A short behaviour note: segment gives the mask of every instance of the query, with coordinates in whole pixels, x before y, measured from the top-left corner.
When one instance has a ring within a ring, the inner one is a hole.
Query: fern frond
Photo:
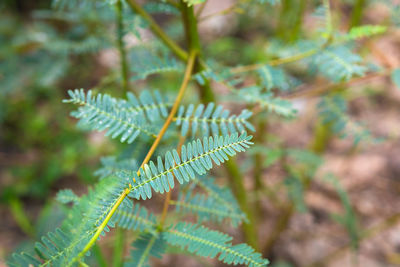
[[[75,91],[69,90],[68,92],[72,99],[65,100],[62,102],[69,103],[80,104],[82,107],[72,114],[76,117],[80,119],[80,123],[88,126],[92,129],[100,131],[107,129],[106,136],[111,135],[111,138],[115,138],[121,136],[120,141],[131,143],[138,137],[141,132],[148,136],[154,137],[156,135],[150,131],[145,123],[146,122],[144,118],[133,113],[122,110],[121,112],[114,107],[117,104],[115,99],[106,94],[98,94],[96,97],[92,96],[92,91],[89,90],[85,96],[83,89],[79,90],[73,90]]]
[[[156,192],[162,193],[167,192],[174,187],[174,175],[180,184],[195,178],[195,172],[199,175],[204,174],[213,167],[212,161],[218,165],[229,159],[228,156],[232,157],[238,152],[242,152],[253,143],[249,141],[252,137],[243,132],[239,137],[237,133],[231,135],[210,137],[204,137],[203,142],[198,139],[191,142],[181,147],[181,156],[179,156],[176,150],[168,151],[165,156],[164,163],[160,156],[157,158],[157,165],[152,161],[145,165],[139,171],[139,175],[135,172],[121,172],[120,176],[126,178],[134,178],[130,192],[130,196],[139,199],[146,199],[152,197],[152,189]]]
[[[116,157],[110,156],[108,157],[104,157],[100,159],[102,166],[102,167],[95,171],[94,175],[99,176],[101,180],[102,179],[110,176],[120,171],[124,170],[128,170],[132,171],[137,170],[138,166],[137,161],[133,159],[127,159],[119,161],[117,161]]]
[[[69,54],[77,54],[90,53],[94,53],[106,47],[108,43],[106,39],[95,36],[88,36],[83,39],[78,41],[69,40],[67,39],[55,38],[52,40],[47,40],[43,45],[45,49],[52,52],[62,54],[64,53]]]
[[[298,212],[303,212],[301,213],[307,212],[307,207],[305,202],[304,197],[305,192],[304,185],[300,177],[298,177],[295,175],[289,175],[284,181],[284,185],[286,186],[289,199],[291,200],[295,207]]]
[[[221,222],[225,219],[230,219],[234,227],[237,227],[238,224],[242,222],[245,217],[242,212],[238,213],[234,212],[228,209],[222,205],[216,205],[216,201],[214,198],[207,196],[203,194],[195,194],[190,191],[185,194],[180,194],[177,201],[171,200],[170,203],[176,207],[177,212],[188,213],[195,213],[198,217],[199,222],[211,220],[217,222]]]
[[[184,0],[184,1],[189,7],[193,5],[199,4],[204,2],[206,0]]]
[[[33,266],[74,266],[74,262],[78,259],[76,257],[82,250],[94,234],[104,218],[115,201],[117,195],[127,186],[127,182],[112,178],[101,180],[96,186],[94,190],[90,190],[87,196],[81,197],[79,203],[73,206],[69,215],[61,228],[49,233],[40,240],[43,242],[37,242],[35,248],[38,259],[25,253],[13,256],[14,260],[11,266],[29,266],[21,262],[28,262]],[[132,207],[132,203],[127,199],[122,203],[122,207]],[[104,231],[110,231],[107,226]],[[109,226],[114,226],[110,222]]]
[[[213,198],[213,199],[230,212],[241,215],[243,221],[248,222],[246,215],[241,210],[232,192],[229,187],[222,187],[216,184],[214,179],[209,177],[202,177],[204,178],[194,180],[193,182],[205,191],[209,197]]]
[[[64,204],[72,203],[75,204],[79,203],[79,197],[73,193],[73,191],[69,189],[65,189],[59,191],[56,196],[56,200],[61,203]]]
[[[362,38],[371,37],[371,36],[384,33],[387,29],[387,27],[382,25],[360,25],[362,26],[357,26],[350,29],[350,31],[342,36],[341,36],[334,42],[343,42],[357,40]]]
[[[133,208],[128,206],[120,207],[115,213],[112,218],[112,221],[120,227],[124,229],[131,230],[138,230],[142,232],[146,230],[150,230],[155,227],[157,222],[155,216],[151,213],[144,207],[136,203]]]
[[[333,96],[327,96],[321,99],[320,103],[318,105],[319,113],[324,124],[331,123],[332,125],[332,131],[337,134],[342,138],[348,136],[352,137],[355,145],[356,145],[362,140],[379,141],[372,136],[369,130],[364,127],[359,123],[351,119],[347,113],[347,105],[346,101],[342,97],[338,95]]]
[[[265,93],[261,92],[261,88],[255,86],[244,88],[238,91],[238,95],[243,99],[251,103],[258,103],[262,108],[267,110],[268,112],[272,112],[285,117],[291,117],[295,115],[297,111],[293,107],[291,102],[281,98],[275,97],[272,92],[267,92]]]
[[[175,15],[179,15],[180,13],[180,11],[174,6],[169,3],[157,2],[151,2],[144,4],[143,8],[149,13],[151,14],[155,13],[159,13]]]
[[[272,67],[268,65],[266,65],[256,70],[260,77],[262,85],[269,91],[275,88],[282,90],[288,90],[290,87],[290,83],[289,79],[285,73],[281,68]]]
[[[232,237],[220,232],[212,230],[200,225],[183,222],[179,222],[176,226],[166,232],[165,233],[165,238],[167,242],[173,245],[178,246],[189,251],[190,252],[200,256],[214,258],[216,258],[219,253],[218,260],[228,264],[245,264],[252,267],[259,266],[267,266],[269,262],[265,259],[262,258],[260,253],[255,252],[255,250],[246,244],[231,245]]]
[[[148,48],[142,46],[138,46],[133,48],[130,54],[131,62],[136,63],[131,65],[131,70],[134,74],[132,78],[130,78],[134,80],[145,79],[150,75],[159,73],[172,72],[180,72],[183,68],[182,64],[172,57],[167,54],[161,56],[157,55],[152,51]]]
[[[152,234],[146,233],[140,235],[136,241],[132,245],[134,249],[131,252],[131,261],[127,261],[124,265],[124,267],[149,267],[149,256],[160,258],[164,252],[166,247],[166,243],[163,237],[163,233]]]
[[[135,113],[141,116],[144,116],[151,122],[157,121],[160,117],[164,118],[168,116],[168,108],[172,105],[164,99],[161,95],[158,90],[153,90],[153,96],[148,90],[143,90],[138,98],[132,93],[128,92],[127,95],[127,101],[123,100],[118,100],[118,108],[122,111],[127,111]]]
[[[177,116],[174,120],[176,120],[176,124],[181,127],[181,135],[185,136],[189,129],[190,124],[192,135],[195,135],[200,125],[204,137],[210,135],[210,127],[212,135],[220,135],[218,134],[227,135],[228,133],[243,132],[246,128],[251,131],[255,131],[254,126],[246,120],[251,117],[252,113],[246,109],[242,110],[241,114],[237,116],[235,115],[229,115],[230,111],[225,109],[220,105],[215,107],[215,103],[209,103],[206,108],[203,104],[198,105],[196,109],[192,103],[186,109],[185,113],[185,106],[180,106]]]
[[[320,71],[322,75],[335,82],[346,81],[355,76],[361,76],[365,73],[366,69],[365,67],[360,65],[362,58],[356,54],[353,53],[350,49],[345,46],[333,46],[321,51],[313,57],[312,61],[312,65]]]

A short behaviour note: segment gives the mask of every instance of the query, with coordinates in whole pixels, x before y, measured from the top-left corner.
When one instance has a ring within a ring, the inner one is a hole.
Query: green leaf
[[[134,179],[130,189],[130,196],[139,199],[146,199],[152,197],[152,190],[159,193],[167,192],[174,187],[174,175],[180,184],[187,183],[191,179],[195,179],[195,173],[201,176],[213,167],[213,162],[219,165],[227,160],[238,152],[243,152],[253,143],[249,141],[252,137],[243,132],[239,137],[237,133],[231,135],[210,137],[204,137],[202,143],[199,138],[181,147],[181,157],[178,156],[176,150],[168,151],[165,155],[164,162],[159,156],[157,160],[157,165],[152,161],[140,168],[139,173],[128,171],[123,171],[118,174],[123,179]]]
[[[206,1],[207,0],[184,0],[184,3],[185,1],[187,5],[190,6],[202,3]]]
[[[230,219],[234,228],[247,217],[239,210],[232,210],[223,205],[217,205],[217,200],[210,196],[207,196],[203,194],[195,194],[190,190],[185,194],[180,194],[177,201],[172,200],[170,203],[176,206],[176,211],[182,213],[194,213],[197,215],[200,222],[209,220],[214,221],[221,223],[225,219]]]
[[[231,264],[245,264],[252,267],[267,266],[269,262],[268,260],[262,258],[260,253],[255,252],[253,248],[244,243],[236,245],[231,244],[232,237],[220,232],[212,230],[200,225],[184,222],[180,222],[165,233],[165,238],[167,242],[173,245],[178,246],[189,251],[191,253],[204,257],[217,258],[224,263]]]
[[[63,204],[66,204],[71,203],[75,204],[79,203],[79,197],[74,194],[72,190],[68,189],[64,189],[59,191],[56,196],[56,200]]]
[[[166,243],[163,237],[162,233],[151,234],[149,233],[142,233],[132,245],[133,249],[131,252],[131,260],[127,261],[124,265],[124,267],[149,267],[149,256],[160,258],[165,251]]]
[[[175,118],[177,126],[181,126],[181,135],[185,136],[189,130],[190,126],[193,137],[201,127],[203,137],[204,136],[209,136],[210,132],[214,135],[219,135],[220,133],[223,135],[231,134],[237,132],[241,133],[247,129],[251,131],[255,131],[254,127],[248,120],[252,114],[249,110],[245,109],[238,115],[230,115],[230,112],[221,106],[215,106],[214,103],[209,103],[206,108],[203,104],[198,105],[195,110],[193,103],[186,108],[186,115],[184,106],[180,106],[177,117]]]

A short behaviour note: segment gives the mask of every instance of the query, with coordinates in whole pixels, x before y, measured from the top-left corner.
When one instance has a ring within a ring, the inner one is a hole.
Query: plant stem
[[[225,164],[231,186],[241,209],[248,217],[249,223],[243,223],[242,226],[243,233],[247,243],[257,250],[259,249],[258,243],[254,215],[254,211],[250,208],[248,204],[246,191],[243,182],[243,177],[238,166],[236,162],[229,160]]]
[[[178,95],[170,112],[168,117],[158,135],[153,144],[149,150],[139,169],[145,165],[150,159],[165,133],[173,118],[176,113],[185,91],[190,80],[191,74],[192,74],[195,60],[196,59],[197,51],[191,51],[189,57],[184,76],[183,81],[179,90]],[[93,236],[85,247],[78,255],[74,260],[78,260],[86,254],[89,249],[93,246],[113,215],[127,195],[130,193],[130,187],[125,189],[109,212],[104,220],[98,228]]]
[[[364,5],[365,7],[366,1],[364,0],[356,0],[355,5],[354,3],[353,10],[351,16],[351,21],[350,26],[351,28],[359,25],[361,21],[363,13]]]
[[[93,253],[94,257],[96,260],[99,267],[107,267],[107,263],[100,248],[96,243],[93,247]]]
[[[114,205],[101,224],[97,229],[95,233],[84,248],[78,255],[75,260],[78,260],[86,254],[89,250],[96,242],[102,232],[107,225],[109,221],[112,217],[122,202],[129,193],[130,192],[128,188],[123,191],[123,192],[119,197]],[[73,263],[72,261],[70,265]]]
[[[236,163],[233,158],[224,165],[229,174],[234,175],[231,179],[231,186],[235,188],[234,192],[238,192],[236,196],[243,211],[247,212],[250,222],[250,224],[243,225],[243,232],[246,239],[253,247],[258,248],[257,237],[254,226],[253,212],[248,209],[246,193],[243,183],[243,178]],[[142,16],[146,20],[147,20],[153,33],[161,39],[172,51],[176,56],[182,60],[187,60],[187,52],[178,46],[173,40],[168,37],[147,12],[140,7],[134,0],[127,0],[128,3],[134,11]],[[214,95],[209,86],[209,81],[207,81],[206,85],[200,93],[201,101],[204,103],[214,101]],[[197,23],[192,9],[192,11],[185,9],[186,3],[183,10],[183,13],[187,12],[186,19],[187,17],[186,23],[192,24]],[[207,69],[207,67],[203,59],[200,57],[198,58],[199,70],[200,71]],[[196,37],[192,36],[191,43],[200,50],[200,45],[198,36]],[[197,25],[184,26],[196,31],[189,33],[198,35]]]
[[[122,12],[123,8],[121,0],[117,0],[116,5],[117,30],[117,42],[118,48],[120,55],[120,59],[122,79],[122,83],[125,93],[129,91],[129,82],[128,78],[129,74],[129,70],[128,65],[126,52],[123,39],[124,32],[123,23],[123,19]]]
[[[244,236],[247,242],[256,249],[258,248],[258,243],[255,222],[254,211],[248,207],[247,194],[242,180],[244,180],[237,163],[234,159],[230,159],[224,166],[229,175],[230,181],[230,186],[232,187],[239,204],[243,212],[247,214],[249,220],[248,224],[244,223],[242,226]],[[187,42],[189,49],[199,49],[200,52],[199,59],[195,67],[195,71],[202,71],[208,68],[202,59],[201,54],[201,47],[200,40],[197,28],[197,22],[194,14],[193,7],[188,7],[186,3],[181,0],[181,6],[182,18],[184,23]],[[205,84],[201,87],[200,94],[200,98],[203,103],[212,102],[215,98],[210,86],[210,82],[207,80]]]
[[[174,117],[178,109],[180,103],[186,90],[187,86],[189,82],[193,71],[194,65],[198,51],[194,50],[190,52],[190,53],[183,81],[179,90],[177,97],[167,118],[156,139],[152,145],[150,149],[142,163],[141,166],[142,167],[149,161],[156,148],[160,142],[163,136],[168,128]]]
[[[305,52],[294,55],[289,57],[272,60],[266,63],[258,63],[250,65],[243,66],[231,68],[231,73],[240,73],[252,71],[262,67],[267,64],[270,66],[275,66],[293,62],[306,58],[313,55],[317,53],[320,49],[312,49]]]
[[[301,90],[295,91],[287,96],[283,96],[283,98],[288,99],[296,99],[301,98],[318,97],[329,92],[335,91],[342,88],[350,88],[350,87],[369,80],[390,75],[393,69],[386,69],[386,70],[373,73],[366,75],[366,76],[354,78],[346,82],[338,83],[334,83],[323,86],[316,86],[306,90]]]
[[[167,192],[166,197],[164,201],[162,213],[159,226],[162,228],[164,224],[168,210],[169,205],[171,200],[171,190]],[[181,154],[181,148],[186,138],[185,136],[181,136],[179,140],[179,142],[177,146],[177,150],[179,157]]]
[[[194,74],[205,70],[206,66],[199,60],[202,58],[200,38],[198,32],[197,24],[197,20],[195,16],[193,6],[189,6],[182,0],[180,1],[181,6],[182,20],[184,25],[185,31],[186,40],[189,50],[193,50],[194,49],[199,51],[199,59],[196,63],[194,69]],[[213,102],[215,97],[210,86],[210,81],[206,80],[204,85],[197,84],[202,89],[199,90],[200,98],[203,103]]]
[[[20,199],[15,196],[10,199],[9,203],[9,207],[12,214],[17,224],[21,229],[24,232],[28,235],[32,237],[35,235],[35,230],[33,226],[31,225],[30,220],[26,215],[26,213],[23,208],[23,206],[20,200]]]
[[[187,52],[180,47],[169,37],[146,11],[138,4],[137,4],[135,0],[127,0],[128,5],[137,13],[145,19],[149,24],[150,29],[152,30],[154,34],[162,40],[167,47],[169,47],[178,58],[186,62],[189,56]]]
[[[262,178],[263,164],[263,160],[264,158],[261,152],[256,152],[253,158],[254,166],[253,176],[254,182],[254,187],[253,192],[257,193],[256,194],[256,203],[255,205],[256,215],[261,214],[262,210],[261,203],[260,204],[261,194],[261,190],[260,190],[263,186]],[[264,131],[267,125],[266,119],[261,117],[262,118],[256,118],[258,119],[257,128],[256,130],[254,142],[259,145],[263,145],[266,136],[266,132]]]
[[[125,236],[126,232],[125,230],[121,228],[117,228],[116,231],[116,235],[115,239],[113,255],[112,264],[113,267],[121,267],[123,264],[124,250]]]

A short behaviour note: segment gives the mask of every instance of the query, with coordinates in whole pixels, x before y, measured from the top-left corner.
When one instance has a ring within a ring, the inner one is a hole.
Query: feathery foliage
[[[61,228],[49,233],[41,238],[41,242],[36,242],[35,249],[39,259],[25,253],[13,255],[13,262],[9,264],[12,266],[28,266],[30,263],[33,266],[75,266],[78,259],[76,257],[96,231],[108,213],[110,208],[119,196],[121,191],[126,187],[126,182],[112,177],[99,182],[94,190],[89,191],[88,195],[80,198],[79,203],[75,204],[71,210],[69,216]],[[127,199],[123,202],[122,207],[132,207],[132,202]],[[106,227],[104,231],[108,232],[110,228]],[[113,228],[113,222],[108,225]]]
[[[361,140],[378,141],[378,139],[374,138],[371,134],[369,130],[360,124],[359,122],[355,121],[347,115],[347,104],[344,98],[339,95],[335,94],[336,95],[323,97],[318,105],[319,110],[319,114],[325,124],[331,123],[333,132],[337,134],[341,137],[345,137],[350,136],[353,140],[356,146]]]
[[[133,250],[131,250],[131,260],[127,261],[124,265],[124,267],[145,267],[150,266],[148,261],[150,256],[154,257],[159,258],[163,255],[166,247],[166,243],[163,237],[163,234],[153,234],[145,233],[140,235],[136,241],[132,244]]]
[[[361,76],[365,73],[366,69],[365,67],[361,65],[362,58],[359,56],[351,52],[351,50],[345,46],[334,46],[326,49],[322,51],[313,57],[312,66],[318,69],[320,73],[329,79],[335,82],[345,81],[348,80],[354,76]]]
[[[210,135],[210,127],[212,135],[219,135],[220,133],[223,135],[231,134],[237,132],[241,133],[247,129],[251,131],[255,131],[254,126],[246,120],[253,114],[245,108],[238,116],[229,114],[230,112],[221,106],[217,106],[213,103],[209,103],[206,108],[203,104],[198,105],[197,108],[191,103],[187,108],[185,113],[185,106],[180,106],[176,119],[176,124],[181,127],[181,135],[185,137],[191,124],[191,129],[192,135],[196,134],[200,125],[203,137]]]
[[[180,222],[167,232],[165,234],[165,238],[167,242],[173,245],[178,246],[187,250],[190,252],[200,256],[214,258],[218,257],[218,260],[228,264],[245,264],[252,267],[259,266],[266,266],[269,262],[261,258],[261,254],[254,252],[254,249],[245,244],[232,245],[231,243],[232,237],[217,231],[211,230],[203,226],[184,222]]]
[[[194,180],[194,183],[200,188],[207,193],[208,197],[213,199],[230,212],[241,216],[243,221],[248,222],[246,215],[241,211],[237,201],[228,187],[222,187],[216,184],[214,179],[210,177],[201,177],[203,178]]]
[[[123,142],[131,143],[141,134],[152,137],[156,136],[147,124],[144,114],[151,115],[147,118],[151,120],[160,113],[154,111],[160,109],[162,115],[166,113],[160,98],[158,103],[152,101],[154,101],[149,93],[142,93],[141,98],[141,103],[139,103],[133,94],[128,94],[129,101],[120,102],[106,94],[97,94],[97,96],[92,96],[92,91],[88,91],[86,95],[82,88],[81,90],[67,91],[72,99],[64,100],[65,103],[73,103],[83,106],[71,115],[80,119],[80,123],[94,130],[102,131],[107,129],[106,136],[111,135],[112,139],[121,136],[120,141]],[[118,103],[123,109],[115,108]]]
[[[146,230],[151,231],[156,224],[156,216],[151,213],[144,207],[139,204],[135,204],[133,208],[128,206],[122,207],[117,210],[112,219],[118,226],[128,230],[137,230],[144,231]]]
[[[274,96],[272,92],[262,92],[261,88],[257,86],[242,88],[239,92],[238,90],[238,95],[250,103],[257,103],[263,108],[269,112],[274,113],[286,117],[292,117],[296,114],[296,110],[293,107],[291,102],[287,100]]]
[[[225,219],[230,219],[234,227],[238,227],[236,226],[245,219],[245,217],[242,212],[238,213],[227,208],[223,205],[219,204],[216,205],[217,200],[209,196],[202,194],[194,193],[190,191],[185,194],[180,194],[177,201],[171,201],[170,203],[175,206],[178,213],[195,213],[198,217],[198,221],[201,222],[210,220],[211,221],[215,221],[221,223]]]
[[[166,153],[163,161],[160,156],[157,159],[157,165],[152,161],[140,168],[139,173],[133,172],[121,172],[119,176],[125,178],[133,177],[134,180],[130,189],[130,196],[137,199],[147,199],[152,197],[152,190],[161,193],[167,192],[175,186],[174,175],[180,184],[186,183],[195,178],[195,173],[201,176],[213,167],[213,162],[218,165],[226,161],[238,152],[242,152],[253,143],[249,141],[252,137],[243,132],[240,136],[236,133],[231,135],[210,137],[204,137],[202,143],[199,138],[181,147],[181,157],[175,149]]]

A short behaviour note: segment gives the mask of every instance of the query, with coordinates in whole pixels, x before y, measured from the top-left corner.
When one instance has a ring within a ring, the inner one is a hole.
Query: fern
[[[160,258],[164,252],[166,247],[166,243],[163,237],[163,234],[151,234],[145,233],[147,234],[141,234],[137,240],[132,244],[133,249],[131,252],[131,260],[126,262],[123,267],[145,267],[150,266],[148,262],[150,256]]]
[[[56,196],[56,200],[63,204],[66,204],[71,203],[75,204],[79,203],[79,197],[74,194],[72,190],[68,189],[64,189],[59,191]]]
[[[387,29],[387,27],[380,25],[362,25],[360,26],[354,27],[350,29],[350,31],[346,34],[337,38],[336,42],[344,42],[356,40],[363,38],[370,37],[374,35],[380,34],[384,33]]]
[[[216,258],[219,253],[218,260],[228,264],[245,264],[252,267],[257,266],[266,266],[269,262],[261,258],[261,254],[254,252],[254,249],[245,244],[232,245],[231,243],[232,237],[222,233],[208,229],[209,228],[195,224],[180,222],[165,233],[165,238],[168,243],[175,245],[188,250],[189,252],[200,256],[214,258]]]
[[[212,135],[217,135],[221,132],[224,136],[230,133],[241,132],[245,131],[246,128],[252,131],[255,131],[253,125],[246,120],[253,114],[245,108],[239,116],[233,115],[229,116],[229,111],[220,106],[215,107],[215,103],[209,103],[206,108],[203,104],[198,105],[195,110],[193,103],[187,107],[186,112],[184,106],[180,106],[176,119],[176,124],[181,127],[181,135],[185,136],[189,129],[190,124],[192,135],[196,135],[199,125],[202,130],[202,135],[206,136],[210,135],[210,127]]]
[[[269,112],[275,113],[282,116],[287,117],[293,117],[297,112],[292,106],[291,102],[281,98],[275,97],[272,92],[263,93],[260,88],[256,86],[251,87],[243,88],[237,93],[243,99],[251,103],[259,103],[261,107],[265,109]]]
[[[138,112],[132,113],[129,109],[125,110],[119,110],[115,108],[117,101],[113,98],[107,95],[98,94],[97,97],[92,97],[92,92],[89,90],[86,96],[82,88],[81,90],[69,91],[68,92],[72,99],[62,101],[66,103],[74,103],[84,106],[72,115],[80,119],[80,123],[90,127],[92,129],[100,131],[108,129],[106,135],[110,135],[114,138],[121,136],[120,141],[122,142],[126,141],[131,144],[141,133],[152,137],[156,135],[150,131],[150,130],[146,123],[145,119],[141,116],[137,116]],[[144,109],[142,106],[140,110]]]
[[[205,2],[205,0],[184,0],[185,4],[186,2],[188,6],[190,6],[198,4]]]
[[[90,191],[88,195],[80,199],[79,203],[73,206],[69,216],[62,227],[62,228],[50,233],[46,236],[42,237],[41,242],[37,242],[35,246],[35,250],[38,256],[42,260],[39,260],[30,255],[25,253],[13,255],[14,262],[9,264],[12,266],[28,266],[24,263],[28,262],[34,266],[73,266],[77,259],[76,257],[96,231],[98,227],[108,212],[111,205],[115,202],[117,197],[126,186],[126,182],[112,178],[108,179],[104,179],[98,184],[94,190]],[[125,200],[122,207],[129,207],[133,206],[129,200]],[[110,231],[107,226],[104,231]],[[113,222],[109,225],[113,228]]]
[[[171,204],[176,206],[176,211],[179,213],[195,213],[198,217],[199,222],[211,220],[212,221],[221,222],[225,219],[230,219],[235,228],[245,217],[242,212],[233,211],[227,208],[223,205],[215,205],[216,199],[202,194],[195,194],[190,191],[188,193],[184,194],[181,193],[177,201],[170,201]]]
[[[138,169],[138,165],[136,160],[131,159],[127,159],[119,161],[114,157],[110,156],[112,157],[105,157],[101,158],[101,161],[102,167],[93,174],[100,177],[100,179],[108,177],[113,175],[123,170],[125,170],[134,171]]]
[[[174,175],[180,184],[195,178],[195,172],[199,175],[204,174],[213,167],[212,161],[218,165],[228,160],[228,156],[232,157],[238,152],[242,152],[252,144],[249,140],[253,138],[244,132],[239,137],[237,133],[231,135],[210,137],[204,137],[202,142],[198,139],[187,144],[181,147],[181,158],[178,154],[176,150],[166,152],[164,162],[159,155],[157,159],[157,165],[152,161],[148,164],[146,164],[140,169],[138,174],[134,172],[123,172],[119,175],[124,178],[133,177],[134,179],[130,192],[130,196],[139,199],[146,199],[152,197],[152,189],[156,192],[162,193],[167,192],[174,187]]]
[[[366,69],[365,67],[360,65],[362,58],[359,56],[351,52],[350,49],[344,46],[336,46],[334,47],[330,47],[322,51],[316,55],[312,59],[312,66],[318,69],[320,73],[329,79],[335,82],[345,81],[348,80],[354,76],[361,76],[365,73]]]
[[[117,210],[112,219],[114,223],[115,223],[121,228],[129,230],[152,231],[152,228],[156,226],[156,217],[145,208],[138,204],[135,204],[133,208],[128,206],[122,207]]]
[[[291,82],[285,73],[282,69],[273,67],[266,65],[256,70],[260,77],[262,85],[269,91],[275,88],[282,90],[288,90],[291,86]]]
[[[168,72],[178,72],[183,69],[182,64],[176,61],[176,59],[166,54],[161,56],[156,55],[155,53],[144,47],[138,46],[133,49],[130,54],[130,59],[136,63],[131,65],[131,70],[134,74],[131,79],[133,80],[146,79],[149,75]]]
[[[202,179],[198,179],[194,180],[195,184],[206,192],[209,197],[213,199],[221,205],[225,207],[229,212],[240,215],[243,221],[248,222],[246,215],[241,211],[239,206],[237,202],[230,189],[226,187],[221,187],[215,184],[214,178],[203,177]]]
[[[347,136],[352,137],[355,145],[356,145],[362,140],[379,141],[373,137],[368,129],[364,127],[358,122],[351,119],[347,113],[347,104],[343,97],[338,95],[334,95],[330,97],[329,96],[322,98],[318,105],[319,113],[322,119],[323,123],[327,124],[331,122],[333,132],[337,134],[342,138]]]

